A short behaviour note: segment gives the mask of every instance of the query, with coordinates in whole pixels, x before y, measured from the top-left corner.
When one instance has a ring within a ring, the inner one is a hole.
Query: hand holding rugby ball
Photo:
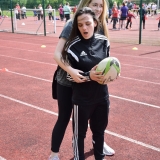
[[[106,84],[113,81],[118,78],[118,75],[119,77],[121,71],[121,67],[120,63],[118,59],[114,57],[108,57],[104,59],[98,64],[98,65],[96,69],[96,71],[101,72],[102,72],[102,73],[104,76],[104,80],[101,82],[98,83],[102,84]]]

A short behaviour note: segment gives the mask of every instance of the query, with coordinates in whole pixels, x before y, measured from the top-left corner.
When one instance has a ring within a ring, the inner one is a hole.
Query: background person
[[[113,29],[117,29],[116,26],[116,25],[118,21],[119,12],[117,7],[116,4],[114,4],[112,10],[112,17],[113,25]]]
[[[18,12],[16,15],[16,18],[20,20],[21,18],[21,11],[20,6],[17,2],[16,8]]]
[[[39,4],[37,12],[38,16],[38,20],[42,19],[43,21],[43,9],[41,4]]]
[[[77,5],[74,6],[72,12],[73,10],[73,14],[75,14],[77,10]]]
[[[67,1],[66,4],[63,8],[64,14],[65,19],[66,17],[66,23],[70,18],[71,10],[69,6],[69,3]]]
[[[27,18],[26,13],[26,7],[23,5],[21,9],[21,15],[22,19]]]
[[[49,21],[50,20],[52,20],[52,6],[49,4],[47,8],[48,10]]]
[[[63,7],[64,6],[60,5],[58,11],[59,11],[59,15],[62,22],[64,19],[64,14]]]
[[[146,6],[142,5],[142,19],[143,29],[145,29],[145,24],[147,12],[145,9],[145,7]],[[141,9],[139,9],[139,16],[141,13]]]
[[[134,14],[131,12],[131,10],[128,11],[127,20],[126,29],[128,29],[128,25],[130,24],[130,30],[132,27],[132,18],[135,18]]]
[[[158,30],[160,30],[160,16],[155,20],[159,20],[158,25]]]
[[[34,21],[35,20],[37,20],[37,12],[36,7],[35,5],[33,12]]]
[[[121,11],[120,16],[119,29],[125,29],[126,25],[126,20],[128,13],[128,7],[125,5],[124,1],[120,10]]]

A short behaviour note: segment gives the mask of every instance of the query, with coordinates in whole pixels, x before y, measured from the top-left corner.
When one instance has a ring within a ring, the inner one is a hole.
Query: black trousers
[[[48,13],[49,19],[50,20],[52,20],[52,13]]]
[[[142,17],[143,29],[145,29],[145,17]]]
[[[64,14],[64,15],[66,19],[66,23],[70,18],[70,14]]]
[[[85,160],[84,151],[84,138],[86,137],[86,133],[88,128],[88,121],[90,121],[90,127],[93,135],[93,139],[94,155],[96,160],[103,160],[104,156],[103,152],[104,136],[104,132],[107,126],[108,122],[109,106],[110,105],[109,98],[108,100],[92,105],[74,105],[73,113],[74,111],[73,118],[73,127],[74,133],[73,140],[74,160]]]
[[[116,23],[118,22],[118,18],[116,17],[114,17],[112,18],[113,22],[113,29],[116,29]]]
[[[43,19],[43,14],[38,14],[38,20]]]
[[[70,87],[63,86],[57,83],[57,91],[58,109],[58,118],[56,123],[54,127],[52,132],[51,149],[54,152],[59,152],[59,149],[63,139],[67,126],[70,120],[71,115],[73,106],[72,103],[72,88]]]
[[[127,20],[126,28],[128,28],[129,22],[130,24],[130,29],[132,25],[132,21],[131,20]]]

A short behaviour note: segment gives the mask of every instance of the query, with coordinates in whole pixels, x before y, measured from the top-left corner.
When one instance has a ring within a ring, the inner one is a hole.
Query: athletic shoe
[[[103,151],[103,152],[106,156],[108,156],[106,155],[111,156],[115,154],[115,151],[111,148],[104,142]]]
[[[50,156],[48,160],[60,160],[58,156],[57,155],[53,157]]]

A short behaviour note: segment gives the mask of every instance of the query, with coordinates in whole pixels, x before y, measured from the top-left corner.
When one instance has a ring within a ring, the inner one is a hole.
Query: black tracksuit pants
[[[88,126],[88,122],[90,119],[90,127],[93,135],[93,139],[94,155],[96,160],[103,160],[104,156],[105,156],[103,153],[104,133],[105,130],[107,126],[108,122],[109,104],[110,106],[109,98],[108,100],[92,105],[74,105],[74,107],[73,112],[74,110],[73,119],[73,125],[74,133],[73,142],[74,156],[74,160],[85,160],[84,151],[84,139],[86,136],[86,134]]]

